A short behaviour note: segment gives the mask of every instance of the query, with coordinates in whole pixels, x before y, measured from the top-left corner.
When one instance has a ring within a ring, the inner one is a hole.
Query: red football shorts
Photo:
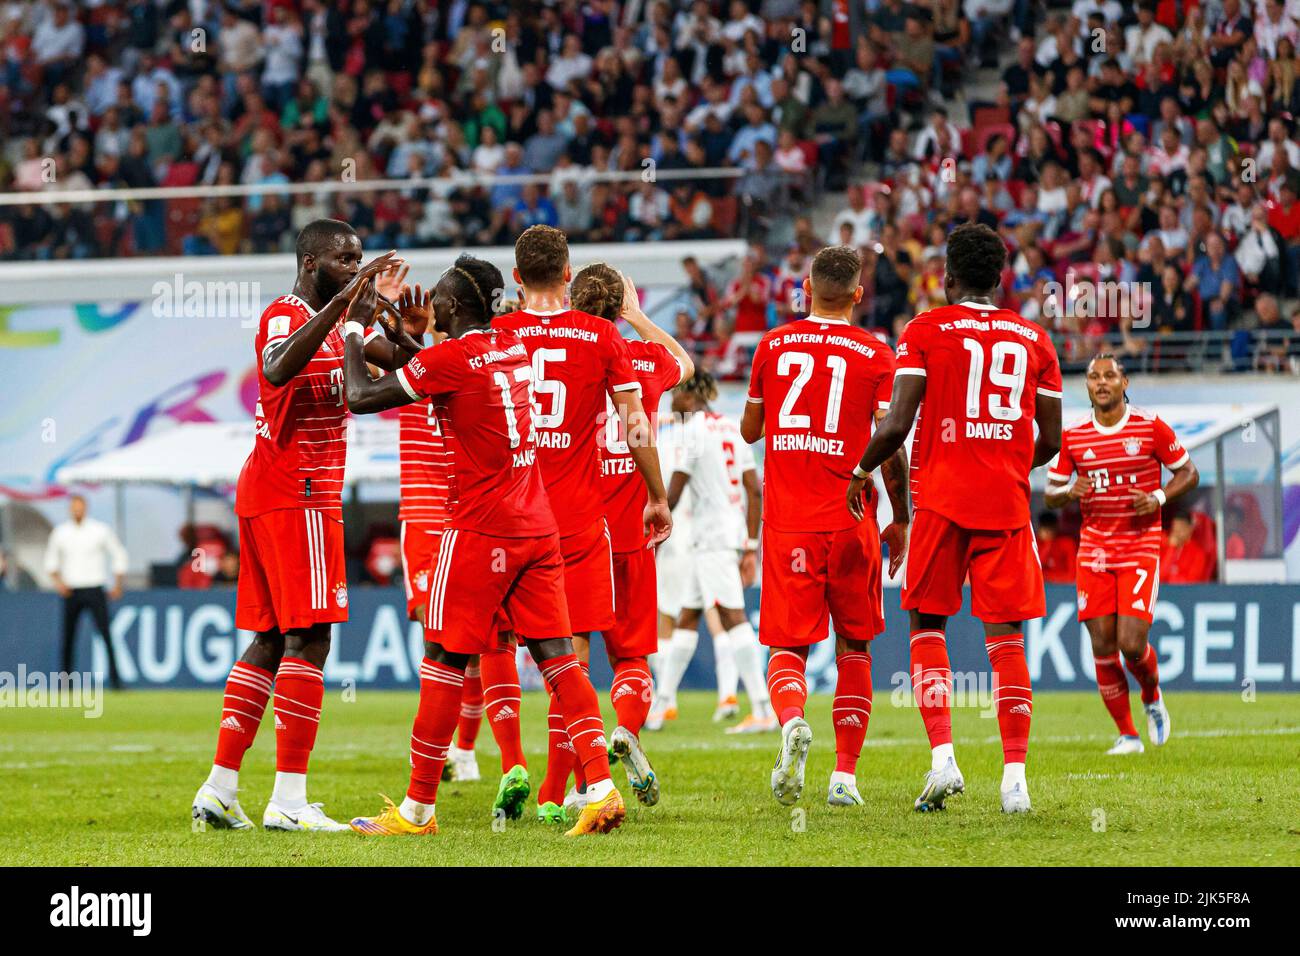
[[[421,620],[416,611],[427,605],[429,586],[434,566],[437,560],[442,531],[433,531],[427,526],[402,521],[400,532],[401,550],[408,617],[412,620]]]
[[[854,527],[838,531],[777,531],[765,525],[762,535],[763,554],[759,638],[763,645],[777,647],[799,647],[813,645],[827,636],[829,621],[833,621],[835,634],[851,640],[868,641],[885,630],[882,598],[881,545],[875,517],[871,515]]]
[[[616,658],[644,657],[654,653],[658,650],[656,561],[654,550],[642,547],[632,551],[613,554],[616,622],[602,632],[608,654]]]
[[[474,531],[449,529],[444,534],[431,581],[426,624],[426,637],[452,653],[477,654],[492,650],[498,644],[498,633],[503,625],[498,613],[503,606],[515,632],[522,637],[540,639],[572,636],[565,596],[564,567],[558,536],[515,538],[491,536]]]
[[[349,618],[342,522],[316,510],[282,509],[239,519],[240,561],[236,606],[236,627],[256,632],[303,629],[318,623],[344,622]]]
[[[969,572],[972,595],[972,614],[985,623],[1004,623],[1037,619],[1045,613],[1044,584],[1032,525],[1009,531],[965,529],[932,510],[918,510],[913,517],[903,572],[901,608],[927,614],[950,616],[961,610],[963,584]]]
[[[615,624],[614,576],[612,548],[606,520],[602,517],[585,530],[559,539],[564,565],[564,589],[568,599],[569,618],[575,632],[605,631]]]
[[[1096,560],[1081,553],[1077,565],[1078,619],[1082,621],[1116,614],[1151,622],[1153,609],[1158,596],[1159,578],[1159,559],[1154,558],[1122,562],[1129,566],[1111,567],[1104,559]]]

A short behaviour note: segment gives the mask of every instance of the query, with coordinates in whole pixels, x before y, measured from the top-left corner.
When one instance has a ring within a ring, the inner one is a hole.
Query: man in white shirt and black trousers
[[[69,504],[70,519],[54,528],[47,545],[46,569],[64,601],[61,659],[63,674],[72,671],[77,626],[83,610],[89,610],[107,649],[111,687],[118,690],[121,686],[109,628],[109,617],[105,590],[110,570],[115,580],[108,596],[115,600],[120,599],[128,555],[112,529],[104,523],[88,517],[85,498],[73,494]]]

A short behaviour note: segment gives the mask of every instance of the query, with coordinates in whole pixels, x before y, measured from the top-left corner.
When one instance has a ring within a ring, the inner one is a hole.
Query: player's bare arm
[[[1185,464],[1173,471],[1170,482],[1153,493],[1148,493],[1136,488],[1132,489],[1134,509],[1139,516],[1155,513],[1165,504],[1195,489],[1199,483],[1199,471],[1189,459]]]
[[[344,344],[344,376],[346,396],[349,410],[356,414],[370,414],[410,404],[414,400],[399,380],[397,375],[385,375],[378,379],[371,378],[362,341],[363,333],[349,323]]]
[[[672,525],[671,511],[662,479],[658,454],[655,445],[655,434],[649,417],[646,413],[637,391],[628,389],[609,393],[623,424],[630,453],[646,485],[648,498],[644,520],[648,539],[647,547],[652,547],[667,539],[671,533]]]
[[[747,587],[751,586],[757,578],[757,554],[759,530],[762,511],[762,489],[756,470],[750,469],[743,473],[742,482],[746,497],[746,514],[747,536],[740,563],[742,583]]]
[[[881,475],[892,510],[892,521],[880,534],[888,549],[889,557],[889,575],[893,576],[901,565],[906,550],[908,531],[910,523],[909,480],[909,464],[905,448],[900,447],[891,458],[886,460],[881,467]],[[887,415],[887,411],[877,411],[876,416],[877,423]]]
[[[746,404],[740,424],[740,429],[742,436],[746,442],[753,444],[762,438],[764,434],[764,408],[762,402],[755,400],[749,400]]]
[[[901,450],[911,429],[925,392],[925,376],[899,373],[895,378],[889,409],[884,418],[879,421],[849,484],[846,495],[849,511],[860,521],[864,515],[862,492],[872,472]]]
[[[682,374],[678,384],[693,378],[695,370],[694,363],[689,353],[675,338],[656,324],[641,310],[636,285],[627,275],[623,275],[624,288],[623,307],[620,315],[644,341],[657,343],[664,346],[677,360],[682,369]]]
[[[1038,427],[1038,434],[1035,444],[1032,467],[1038,467],[1051,461],[1060,452],[1062,441],[1061,433],[1062,413],[1061,399],[1057,396],[1050,396],[1040,393],[1036,395],[1035,420]]]
[[[667,493],[667,500],[670,510],[676,508],[689,481],[689,477],[686,473],[678,471],[673,473],[669,485]]]
[[[271,346],[263,357],[263,374],[272,385],[281,386],[303,369],[320,348],[330,331],[348,311],[362,286],[377,276],[400,265],[395,252],[390,251],[352,272],[350,281],[343,285],[315,315],[293,334]],[[301,276],[294,293],[314,307],[319,301],[319,295],[304,288],[304,280]],[[346,248],[338,255],[345,268],[346,262],[354,255],[359,262],[359,241],[354,251]],[[316,268],[313,256],[306,256],[303,269]]]

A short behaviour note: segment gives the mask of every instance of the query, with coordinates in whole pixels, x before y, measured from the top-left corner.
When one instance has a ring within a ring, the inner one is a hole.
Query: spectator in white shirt
[[[72,673],[77,625],[83,611],[88,610],[106,646],[108,656],[110,683],[116,689],[121,687],[110,633],[108,610],[105,589],[111,572],[114,581],[109,596],[114,600],[120,598],[127,565],[127,553],[110,527],[102,522],[87,517],[85,498],[75,494],[69,501],[70,520],[54,528],[47,545],[46,570],[64,601],[61,658],[63,673]]]
[[[1169,30],[1154,20],[1155,4],[1149,0],[1145,0],[1138,8],[1138,23],[1125,30],[1125,47],[1130,53],[1136,65],[1143,65],[1151,59],[1157,46],[1172,43],[1173,37]]]

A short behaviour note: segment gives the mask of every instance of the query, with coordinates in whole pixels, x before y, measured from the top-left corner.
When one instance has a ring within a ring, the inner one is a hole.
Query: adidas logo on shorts
[[[243,733],[244,729],[235,716],[232,715],[222,720],[220,724],[221,729],[230,730]]]

